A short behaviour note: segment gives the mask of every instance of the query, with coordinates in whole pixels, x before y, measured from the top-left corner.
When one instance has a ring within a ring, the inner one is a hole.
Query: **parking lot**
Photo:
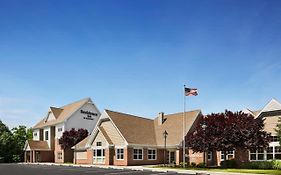
[[[76,167],[60,166],[38,165],[16,164],[0,164],[0,175],[120,175],[128,175],[132,174],[141,175],[169,175],[178,174],[175,172],[162,172],[142,171],[138,171],[123,169],[107,169],[92,167]]]

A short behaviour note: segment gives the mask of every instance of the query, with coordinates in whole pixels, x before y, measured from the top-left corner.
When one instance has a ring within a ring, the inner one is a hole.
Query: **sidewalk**
[[[241,173],[223,172],[206,171],[200,170],[183,170],[168,168],[152,168],[153,165],[139,166],[122,166],[104,165],[87,165],[71,164],[67,164],[49,163],[18,163],[21,164],[25,164],[40,165],[59,166],[79,167],[92,167],[108,169],[118,169],[143,171],[162,172],[175,172],[181,174],[187,173],[190,174],[196,175],[196,173],[204,173],[207,175],[262,175],[260,174]]]

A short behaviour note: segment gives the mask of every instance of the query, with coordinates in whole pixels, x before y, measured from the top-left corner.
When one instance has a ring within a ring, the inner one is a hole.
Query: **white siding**
[[[43,131],[43,140],[46,141],[47,141],[49,147],[51,147],[51,128],[49,127],[45,127]],[[46,136],[45,138],[46,135],[45,132],[48,131],[48,140],[46,140]]]
[[[87,152],[75,152],[76,156],[76,159],[87,159]]]
[[[33,129],[33,140],[35,140],[39,141],[40,139],[40,130],[39,129],[35,129],[34,131]]]
[[[95,138],[93,143],[92,146],[93,147],[97,147],[96,144],[97,146],[97,142],[101,142],[102,144],[101,148],[102,147],[107,147],[108,145],[107,141],[106,140],[102,134],[102,133],[98,131],[96,138]]]
[[[56,119],[52,112],[49,112],[48,115],[47,122],[50,121],[55,120]]]
[[[115,146],[124,146],[125,144],[125,142],[123,138],[119,133],[115,126],[113,125],[111,121],[106,121],[101,123],[101,127],[103,127],[106,132],[111,140]]]
[[[99,112],[92,103],[87,103],[74,113],[65,123],[65,130],[69,130],[73,128],[77,129],[82,128],[87,129],[90,134],[92,130],[93,130],[100,116],[100,114]],[[87,117],[87,114],[85,114],[81,113],[81,110],[85,111],[89,111],[93,113],[97,113],[99,115],[97,116],[92,116],[93,120],[84,119],[84,117]]]
[[[57,125],[56,124],[55,131],[55,138],[59,139],[62,135],[64,131],[64,124],[62,123]],[[59,128],[62,128],[62,131],[58,131]]]

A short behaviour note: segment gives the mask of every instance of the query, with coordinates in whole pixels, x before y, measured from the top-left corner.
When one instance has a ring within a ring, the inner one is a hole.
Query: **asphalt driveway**
[[[107,169],[92,167],[78,167],[58,166],[40,165],[22,164],[0,164],[0,175],[120,175],[152,175],[169,175],[178,174],[175,172],[166,172],[168,173],[162,172],[143,171],[125,170],[111,169]],[[190,174],[185,174],[188,175]]]

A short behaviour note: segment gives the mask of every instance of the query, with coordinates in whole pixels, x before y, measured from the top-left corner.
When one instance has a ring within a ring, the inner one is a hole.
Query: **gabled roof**
[[[60,107],[61,108],[50,107],[50,112],[52,112],[56,119],[54,120],[46,121],[46,120],[48,116],[44,118],[32,128],[36,129],[39,128],[44,128],[42,127],[53,125],[64,122],[66,120],[75,112],[79,109],[85,104],[89,102],[92,102],[90,98],[86,98],[81,100],[80,100],[64,106]]]
[[[47,142],[45,141],[28,140],[27,140],[26,143],[24,150],[25,148],[25,151],[28,147],[30,150],[51,150],[49,147]]]
[[[259,113],[259,115],[263,112],[275,111],[276,110],[281,110],[281,103],[279,102],[275,99],[270,99],[272,100],[268,103],[266,105]]]
[[[54,107],[50,107],[50,111],[52,112],[56,119],[57,119],[63,110],[64,109]]]
[[[183,116],[185,116],[185,135],[186,134],[190,131],[194,125],[195,122],[200,120],[201,114],[201,110],[193,110],[195,111],[191,111],[185,112],[185,115],[184,114],[183,112],[179,113],[164,115],[165,122],[161,125],[158,125],[158,119],[157,117],[154,121],[155,130],[157,145],[164,145],[163,133],[166,130],[168,134],[167,139],[167,146],[178,145],[180,145],[183,139],[183,120]]]
[[[154,124],[153,120],[124,113],[112,111],[110,110],[104,110],[121,133],[123,137],[124,137],[128,144],[141,144],[152,145],[156,145],[156,141],[154,129]]]
[[[72,149],[79,150],[86,150],[86,144],[90,136],[89,134],[88,136],[74,146],[73,145]]]

